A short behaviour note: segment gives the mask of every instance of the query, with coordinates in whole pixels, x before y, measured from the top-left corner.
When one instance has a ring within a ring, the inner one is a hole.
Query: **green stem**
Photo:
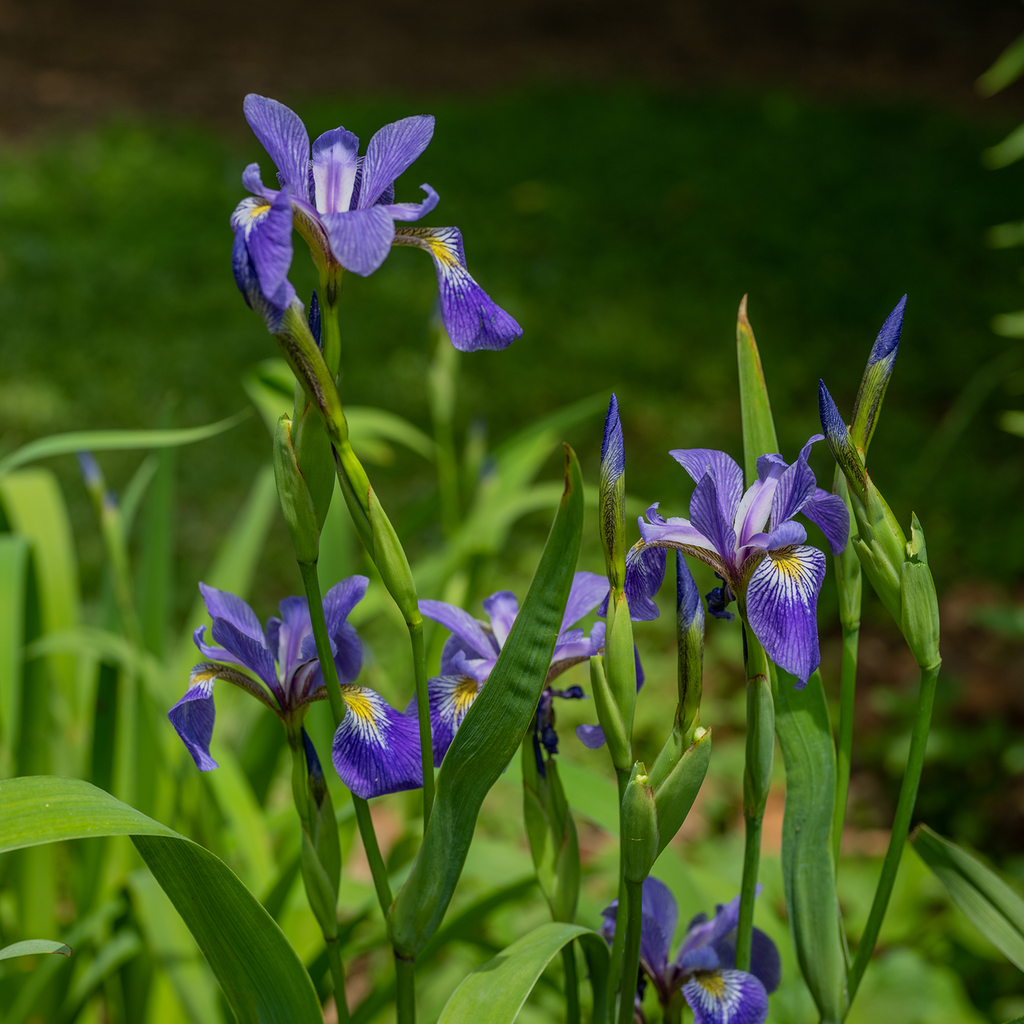
[[[433,363],[429,372],[430,402],[436,448],[436,458],[442,525],[446,536],[451,537],[457,530],[459,522],[459,483],[453,431],[453,421],[458,353],[442,328],[438,333],[438,345]]]
[[[839,729],[837,755],[836,793],[832,827],[833,859],[838,870],[842,834],[846,815],[851,767],[851,759],[855,705],[855,693],[858,658],[859,626],[848,628],[844,624],[842,655]]]
[[[849,998],[852,1002],[864,972],[871,958],[896,877],[903,849],[909,830],[926,752],[928,734],[939,669],[938,665],[929,669],[922,668],[918,701],[907,764],[900,792],[889,845],[868,919],[848,975]]]
[[[610,953],[608,987],[608,1003],[610,1016],[614,1020],[614,1009],[620,985],[625,935],[625,929],[617,927],[614,934]],[[631,771],[616,769],[618,785],[620,816],[620,837],[622,833],[622,801]],[[618,907],[623,908],[626,903],[626,896],[623,859],[620,851],[619,864]]]
[[[566,1019],[566,1024],[580,1024],[580,1010],[578,988],[578,982],[575,959],[574,943],[570,942],[562,948],[562,956],[565,979]]]
[[[414,961],[402,958],[396,951],[395,955],[396,975],[396,1004],[398,1024],[414,1024],[415,1018]]]
[[[423,789],[423,828],[425,833],[429,823],[434,797],[434,780],[431,724],[422,619],[414,623],[407,623],[413,650],[416,700],[421,750]]]
[[[333,378],[339,373],[341,345],[338,307],[340,298],[341,272],[340,267],[335,273],[323,267],[320,274],[321,336],[324,358]]]
[[[387,919],[393,897],[391,892],[386,868],[379,847],[367,801],[353,793],[351,797],[355,811],[358,826],[377,895],[385,920]]]
[[[634,1016],[634,999],[639,969],[642,912],[642,883],[627,880],[625,884],[626,896],[626,921],[622,968],[622,982],[618,1016],[618,1024],[632,1024]],[[616,934],[620,931],[621,913],[617,920]]]
[[[319,662],[332,712],[336,729],[347,714],[325,620],[316,563],[306,563],[298,562],[298,566],[302,577],[308,603],[311,621]]]
[[[753,919],[759,864],[763,815],[763,810],[761,815],[751,818],[745,818],[745,842],[739,918],[737,931],[736,968],[740,970],[749,971],[750,965],[752,941]]]
[[[336,1009],[336,1014],[339,1024],[348,1024],[350,1017],[347,1002],[344,970],[342,962],[338,940],[334,938],[326,942],[329,965],[334,983],[334,998]]]

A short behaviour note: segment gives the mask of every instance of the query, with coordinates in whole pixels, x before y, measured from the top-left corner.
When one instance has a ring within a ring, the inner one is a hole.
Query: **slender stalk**
[[[340,268],[333,272],[323,267],[320,274],[321,330],[321,338],[325,361],[332,376],[337,376],[340,364],[341,343],[338,306],[340,298],[341,272]]]
[[[387,872],[380,850],[370,813],[368,801],[351,793],[357,821],[378,899],[386,921],[393,898],[390,888]]]
[[[847,628],[844,623],[842,655],[839,730],[837,749],[836,793],[832,828],[833,860],[838,869],[842,835],[846,813],[851,770],[856,678],[858,659],[859,627]]]
[[[458,365],[458,353],[442,327],[438,332],[438,345],[433,363],[429,372],[430,402],[436,448],[436,458],[442,525],[446,536],[450,537],[457,531],[459,520],[459,482],[452,423],[455,403],[455,384]]]
[[[848,975],[849,998],[852,1002],[864,972],[872,956],[879,931],[884,918],[909,830],[923,766],[939,668],[922,669],[918,701],[907,764],[901,788],[889,845],[868,919]]]
[[[763,814],[763,810],[761,815],[754,817],[745,817],[745,837],[743,871],[742,876],[740,909],[737,933],[736,966],[739,970],[749,971],[750,965],[752,942],[753,918],[759,867]]]
[[[562,948],[562,956],[565,979],[566,1019],[566,1024],[580,1024],[580,1011],[577,974],[575,960],[574,943],[571,942]]]
[[[608,987],[608,1002],[610,1017],[614,1019],[615,1002],[620,986],[625,935],[625,928],[616,927],[610,952]],[[622,800],[631,772],[617,769],[620,815],[620,837],[622,833]],[[618,907],[623,908],[626,904],[626,896],[623,861],[620,851],[619,865]],[[617,915],[617,923],[621,923],[621,917]]]
[[[632,1024],[634,1013],[634,997],[639,969],[642,910],[642,883],[627,881],[625,882],[626,898],[626,921],[622,968],[622,982],[617,1024]],[[621,930],[617,925],[616,935]]]
[[[434,780],[431,725],[422,619],[414,623],[407,623],[413,650],[416,700],[421,749],[423,790],[423,828],[425,833],[429,823],[434,797]]]
[[[396,1004],[398,1024],[414,1024],[415,1018],[414,961],[401,958],[396,951],[395,955],[396,977]]]
[[[327,951],[330,970],[334,981],[334,998],[336,1009],[336,1014],[339,1024],[348,1024],[350,1018],[345,987],[345,978],[338,940],[335,938],[327,942]]]
[[[316,563],[306,563],[298,562],[298,566],[302,577],[308,603],[313,632],[321,670],[336,727],[340,725],[346,714],[346,709],[341,690],[324,614]]]

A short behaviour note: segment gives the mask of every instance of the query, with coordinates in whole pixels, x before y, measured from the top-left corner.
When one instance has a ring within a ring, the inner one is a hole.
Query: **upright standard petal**
[[[330,588],[323,599],[324,614],[329,635],[337,631],[356,605],[362,600],[365,595],[369,580],[366,576],[354,575],[344,579]]]
[[[477,657],[489,659],[495,657],[498,652],[498,646],[485,632],[482,624],[464,610],[446,602],[425,599],[419,601],[419,609],[422,614],[445,627],[454,635],[460,638]]]
[[[384,192],[423,152],[431,140],[434,129],[434,118],[430,115],[419,115],[405,118],[382,127],[370,140],[362,165],[360,190],[357,202],[360,209],[365,209],[374,205]]]
[[[658,618],[660,614],[658,607],[653,599],[660,589],[663,582],[667,563],[667,550],[662,547],[648,547],[641,540],[626,552],[626,575],[624,587],[630,611],[630,618],[634,621],[650,621]]]
[[[609,588],[607,578],[601,575],[585,571],[577,571],[574,576],[560,629],[560,635],[596,608],[607,596]]]
[[[426,250],[432,257],[437,275],[442,316],[446,330],[454,347],[462,351],[502,350],[522,335],[522,329],[512,317],[493,302],[471,276],[466,268],[461,234],[457,228],[401,227],[395,233],[394,244],[414,246]]]
[[[308,173],[310,157],[310,146],[308,134],[302,121],[292,110],[275,100],[255,94],[249,94],[245,98],[243,105],[244,114],[251,128],[277,167],[282,182],[288,185],[297,197],[308,200]]]
[[[737,540],[732,519],[725,516],[713,476],[709,471],[697,483],[690,501],[689,511],[691,524],[710,541],[727,566],[733,567],[733,558]]]
[[[264,640],[264,632],[257,616],[248,603],[233,593],[215,588],[200,581],[199,587],[207,612],[214,618],[220,618],[229,622],[245,635],[262,644]]]
[[[394,220],[384,207],[377,207],[338,213],[326,213],[321,216],[334,256],[344,268],[365,277],[376,271],[386,259],[395,236]]]
[[[346,714],[335,734],[332,746],[332,761],[341,779],[352,792],[364,799],[400,791],[419,788],[422,784],[422,772],[418,726],[415,718],[401,714],[393,708],[376,692],[366,687],[347,685],[341,689],[346,706]]]
[[[849,510],[841,497],[816,487],[814,496],[804,504],[801,513],[822,530],[833,554],[838,555],[844,550],[849,539],[850,529]]]
[[[810,446],[813,442],[823,439],[822,435],[816,434],[808,441],[797,460],[783,471],[780,477],[772,499],[771,521],[773,529],[800,512],[806,503],[813,498],[816,487],[815,477],[807,462]]]
[[[746,590],[746,615],[750,627],[772,661],[804,684],[820,662],[816,616],[816,600],[825,575],[825,556],[819,549],[809,546],[796,546],[768,552],[753,571]]]
[[[254,672],[271,690],[282,704],[286,701],[279,681],[274,656],[266,646],[262,637],[257,640],[240,631],[234,624],[225,619],[214,617],[212,624],[212,634],[214,641],[237,659],[238,663]]]
[[[321,214],[342,212],[350,210],[357,167],[359,140],[352,132],[340,127],[324,133],[312,143],[312,175],[314,187],[313,199],[316,208]]]
[[[668,452],[687,472],[695,483],[699,483],[706,473],[710,474],[715,483],[716,490],[723,516],[732,524],[735,517],[737,507],[743,493],[743,472],[737,463],[725,453],[716,450],[704,449],[679,449]]]
[[[682,988],[683,995],[694,1014],[694,1024],[765,1024],[768,1012],[767,994],[761,982],[752,974],[732,969],[699,971]]]
[[[499,648],[503,646],[512,628],[519,609],[518,600],[515,594],[510,591],[499,591],[489,596],[482,602],[484,611],[488,616],[493,634]]]
[[[678,916],[678,910],[676,901],[670,889],[658,879],[650,876],[643,882],[642,893],[642,917],[641,954],[650,967],[660,975],[664,973],[676,927]]]
[[[468,675],[444,675],[431,679],[428,683],[428,688],[432,734],[433,757],[436,766],[440,764],[466,714],[478,695],[483,684]]]

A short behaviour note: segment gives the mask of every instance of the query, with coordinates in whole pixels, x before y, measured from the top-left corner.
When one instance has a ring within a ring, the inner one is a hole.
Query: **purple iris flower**
[[[490,623],[479,621],[462,609],[442,601],[420,600],[419,605],[422,614],[441,624],[452,633],[443,646],[439,676],[429,680],[428,687],[431,715],[434,759],[438,764],[442,760],[457,730],[490,674],[518,613],[519,607],[517,597],[509,591],[498,591],[483,601]],[[552,696],[579,698],[584,694],[578,686],[562,691],[551,689],[549,684],[568,668],[585,661],[604,648],[605,622],[595,622],[588,637],[581,628],[570,628],[598,606],[608,593],[608,581],[604,576],[582,571],[575,574],[538,710],[537,723],[541,742],[550,753],[557,751],[557,738],[553,731]]]
[[[235,684],[260,700],[289,725],[300,724],[309,703],[327,698],[315,644],[307,600],[303,597],[289,597],[280,602],[281,617],[271,617],[264,629],[250,606],[236,595],[199,583],[207,611],[212,615],[212,645],[205,642],[206,627],[200,626],[194,633],[194,643],[208,660],[193,667],[186,693],[167,714],[200,770],[208,771],[218,767],[209,750],[215,716],[213,685],[219,679]],[[323,608],[347,713],[333,738],[332,759],[341,779],[356,795],[366,798],[422,785],[417,722],[392,708],[377,692],[354,684],[362,665],[362,643],[346,617],[365,594],[368,578],[354,575],[333,586],[324,597]]]
[[[304,236],[321,270],[342,267],[362,276],[369,276],[383,264],[393,244],[423,248],[432,256],[438,280],[443,321],[454,346],[463,351],[505,348],[523,333],[516,321],[493,302],[467,271],[461,234],[457,228],[396,227],[396,222],[415,222],[433,210],[440,197],[427,183],[421,186],[427,197],[420,202],[395,203],[395,180],[422,154],[432,137],[435,118],[425,115],[406,118],[383,127],[372,137],[363,156],[359,156],[359,138],[342,127],[325,132],[311,144],[303,121],[291,109],[274,100],[250,93],[243,106],[246,119],[276,165],[280,191],[264,186],[258,164],[250,164],[242,174],[242,183],[253,195],[241,201],[230,219],[236,237],[233,258],[238,284],[253,306],[238,270],[247,260],[267,302],[275,309],[286,309],[295,293],[286,276],[292,260],[292,226]]]
[[[807,461],[812,444],[824,436],[812,436],[791,466],[775,453],[761,456],[757,463],[758,479],[744,492],[742,471],[735,461],[723,452],[704,449],[674,450],[670,452],[696,483],[689,507],[690,519],[661,517],[656,502],[639,522],[644,545],[676,548],[711,565],[724,584],[707,595],[709,612],[719,617],[731,617],[725,607],[737,599],[743,617],[773,662],[805,683],[820,661],[816,620],[816,600],[825,574],[825,556],[819,549],[805,544],[806,529],[792,517],[801,513],[822,529],[834,555],[845,549],[849,531],[849,514],[842,499],[819,488]]]
[[[676,991],[680,990],[694,1014],[694,1024],[764,1024],[768,1010],[767,995],[778,987],[781,976],[781,963],[777,949],[771,939],[761,930],[754,928],[750,972],[735,970],[735,940],[738,923],[740,896],[717,907],[713,919],[702,913],[693,919],[675,956],[670,959],[670,950],[678,915],[677,903],[668,887],[658,879],[649,877],[643,884],[640,958],[641,970],[656,988],[661,1006],[667,1007]],[[615,932],[618,900],[603,911],[603,934],[610,944]]]

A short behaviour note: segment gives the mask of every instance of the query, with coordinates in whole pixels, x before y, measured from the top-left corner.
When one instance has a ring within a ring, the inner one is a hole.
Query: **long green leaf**
[[[607,973],[608,953],[604,939],[595,932],[578,925],[548,922],[514,943],[470,974],[452,993],[438,1020],[438,1024],[512,1024],[544,970],[563,947],[575,940],[580,941],[588,960],[594,996],[593,1021],[604,1021],[606,1011],[605,978]]]
[[[0,949],[0,961],[24,955],[43,954],[59,954],[65,956],[71,956],[72,948],[64,943],[52,940],[37,939],[18,942]]]
[[[736,333],[746,486],[750,486],[757,477],[756,461],[760,455],[778,452],[779,448],[763,370],[757,345],[747,313],[747,297],[744,295],[739,308]]]
[[[1024,972],[1024,899],[994,872],[960,847],[941,836],[925,825],[920,825],[911,839],[915,850],[943,883],[953,900],[984,936],[1020,969]]]
[[[301,962],[272,918],[223,862],[210,852],[82,780],[36,776],[0,782],[0,852],[69,839],[129,834],[147,864],[188,927],[210,965],[239,1024],[322,1024],[322,1014],[313,986]]]
[[[543,688],[579,554],[583,520],[583,485],[576,454],[566,445],[565,490],[545,547],[521,611],[485,686],[464,719],[441,766],[432,816],[413,870],[397,896],[390,918],[390,928],[396,951],[414,957],[438,927],[449,904],[464,863],[482,801],[512,759],[533,716]]]
[[[212,424],[199,427],[169,430],[110,430],[78,431],[54,435],[29,442],[0,460],[0,477],[19,467],[44,458],[83,451],[151,449],[187,445],[213,437],[239,424],[250,415],[250,409],[245,409],[230,417]]]
[[[20,727],[21,711],[22,668],[25,622],[27,542],[18,534],[2,534],[0,538],[0,680],[4,680],[0,688],[0,772],[4,775],[12,774]]]
[[[775,727],[785,762],[787,786],[782,839],[782,864],[787,912],[801,970],[824,1021],[840,1022],[847,1011],[846,969],[831,847],[836,765],[826,699],[819,674],[815,672],[804,689],[795,689],[796,679],[776,667]]]

